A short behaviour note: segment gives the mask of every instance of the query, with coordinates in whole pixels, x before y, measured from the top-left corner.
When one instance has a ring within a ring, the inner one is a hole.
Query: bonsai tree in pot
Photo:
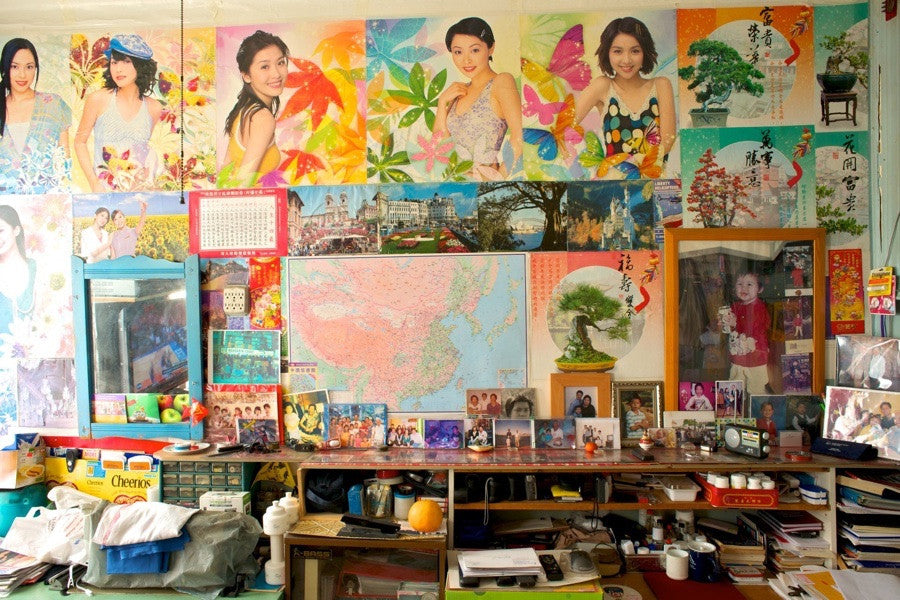
[[[750,63],[746,62],[736,50],[724,42],[702,38],[691,43],[687,53],[689,57],[697,57],[697,65],[689,65],[678,69],[679,77],[688,82],[688,89],[694,91],[696,100],[702,107],[690,111],[694,127],[724,126],[729,112],[723,105],[734,91],[743,91],[755,96],[763,95],[764,87],[755,81],[764,79],[764,75]],[[718,108],[711,107],[718,104]]]
[[[572,320],[572,326],[563,355],[555,360],[557,367],[563,371],[601,371],[611,369],[614,365],[617,358],[594,348],[589,335],[590,328],[613,339],[627,340],[630,330],[631,318],[624,309],[623,303],[608,296],[597,287],[586,283],[582,283],[562,295],[558,305],[560,312],[576,313]]]
[[[869,55],[867,49],[849,38],[846,31],[837,36],[826,35],[820,44],[822,48],[830,52],[826,62],[825,72],[817,75],[820,84],[826,92],[838,93],[850,91],[858,80],[867,90],[867,80]]]

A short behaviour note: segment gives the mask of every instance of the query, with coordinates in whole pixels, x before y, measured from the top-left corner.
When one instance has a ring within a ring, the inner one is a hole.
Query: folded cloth
[[[95,543],[106,546],[116,546],[169,539],[178,537],[188,519],[199,510],[157,502],[138,502],[129,505],[110,504],[105,507],[92,539]]]
[[[186,530],[176,538],[151,542],[144,542],[119,546],[101,546],[107,553],[106,572],[111,574],[166,573],[168,570],[169,556],[171,552],[183,550],[191,538]]]

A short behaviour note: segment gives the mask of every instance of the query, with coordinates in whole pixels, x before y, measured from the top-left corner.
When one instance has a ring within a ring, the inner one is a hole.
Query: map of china
[[[464,256],[396,256],[290,259],[288,271],[288,287],[291,361],[317,363],[320,387],[350,390],[355,401],[385,403],[391,411],[448,411],[463,410],[465,388],[525,384],[500,379],[513,372],[525,380],[526,346],[524,254]]]

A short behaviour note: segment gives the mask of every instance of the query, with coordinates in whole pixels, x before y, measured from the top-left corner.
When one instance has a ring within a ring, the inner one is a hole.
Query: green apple
[[[173,408],[165,408],[161,413],[160,418],[163,423],[177,423],[181,422],[182,418],[181,413],[177,410]]]
[[[172,407],[178,411],[178,412],[183,414],[184,410],[189,407],[191,403],[189,394],[178,394],[174,396]]]

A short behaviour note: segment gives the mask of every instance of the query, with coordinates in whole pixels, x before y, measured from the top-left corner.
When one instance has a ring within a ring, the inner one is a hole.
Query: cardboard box
[[[65,457],[47,457],[46,462],[46,470],[47,484],[49,488],[59,485],[70,485],[83,492],[119,504],[128,504],[139,501],[147,501],[147,489],[160,486],[160,462],[150,454],[115,451],[101,451],[98,459],[78,459],[71,474],[67,469]]]
[[[203,510],[226,512],[240,512],[246,514],[250,514],[250,492],[234,491],[207,491],[199,497],[199,508]]]
[[[0,489],[15,489],[45,481],[45,466],[46,446],[40,434],[34,433],[6,435],[0,441]]]

